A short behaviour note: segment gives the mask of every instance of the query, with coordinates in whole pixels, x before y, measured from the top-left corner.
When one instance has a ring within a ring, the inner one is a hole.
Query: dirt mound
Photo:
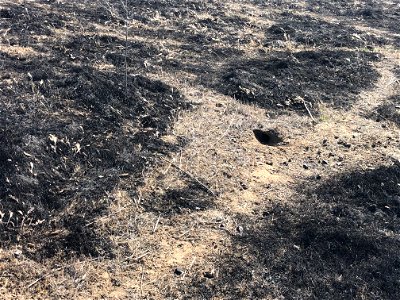
[[[295,53],[271,53],[268,58],[262,59],[235,62],[228,66],[217,87],[225,94],[247,103],[254,103],[264,108],[277,109],[285,107],[304,110],[304,101],[314,104],[321,102],[329,104],[337,108],[349,107],[357,98],[357,94],[362,90],[371,87],[378,77],[378,74],[369,63],[377,60],[378,56],[373,53],[345,51],[344,50],[332,51],[325,50],[323,51],[307,51]]]

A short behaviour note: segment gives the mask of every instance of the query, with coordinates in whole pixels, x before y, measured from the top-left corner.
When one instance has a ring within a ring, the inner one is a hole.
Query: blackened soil
[[[159,81],[151,80],[141,75],[130,75],[130,68],[126,79],[122,69],[112,70],[99,70],[91,64],[110,61],[118,67],[123,67],[122,52],[117,50],[122,42],[111,36],[91,36],[77,34],[67,39],[58,39],[50,29],[58,28],[64,19],[57,14],[26,4],[24,9],[15,5],[2,14],[2,26],[10,29],[6,38],[10,45],[30,47],[41,53],[22,58],[0,51],[4,77],[0,84],[0,112],[0,189],[2,220],[0,237],[2,246],[7,246],[18,241],[23,244],[31,241],[39,248],[33,253],[26,253],[37,259],[58,254],[67,255],[112,255],[112,247],[107,237],[100,235],[93,224],[94,219],[105,212],[112,198],[110,194],[119,185],[126,184],[133,195],[141,183],[143,169],[152,164],[155,154],[171,152],[173,146],[163,142],[160,138],[168,129],[178,110],[189,107],[177,90]],[[129,65],[136,71],[133,66],[152,53],[152,48],[142,44],[131,44],[132,58]],[[49,36],[47,43],[37,43],[37,35]],[[52,232],[64,232],[59,235]],[[21,33],[29,31],[30,35]]]
[[[189,214],[198,211],[202,211],[215,208],[214,199],[213,195],[201,185],[197,182],[189,179],[182,178],[187,182],[187,186],[179,189],[170,189],[166,191],[164,195],[160,196],[155,194],[148,199],[147,198],[144,206],[148,211],[152,211],[165,216],[169,216],[177,214]]]
[[[378,108],[369,116],[378,122],[384,122],[388,121],[400,126],[400,95],[396,95],[396,96],[391,97],[384,103],[378,106]]]
[[[216,293],[224,294],[233,299],[246,298],[261,299],[272,295],[283,296],[288,299],[360,299],[372,294],[374,299],[397,299],[400,295],[398,280],[400,273],[400,260],[399,256],[400,242],[396,234],[400,229],[399,215],[400,211],[400,166],[395,165],[368,171],[355,171],[331,178],[314,187],[306,186],[299,186],[301,196],[295,206],[277,204],[262,212],[258,212],[259,217],[252,220],[245,216],[237,216],[244,228],[244,234],[236,237],[237,251],[221,260],[218,282],[212,286],[200,281],[194,281],[193,286],[208,297]],[[242,289],[239,287],[245,283],[252,288]]]
[[[262,8],[260,16],[238,17],[229,15],[223,1],[161,0],[129,1],[131,24],[129,35],[141,41],[128,41],[127,74],[125,79],[125,40],[113,36],[113,30],[123,32],[125,10],[119,1],[56,1],[38,0],[0,8],[0,40],[3,46],[25,47],[33,50],[33,54],[0,52],[0,247],[22,246],[24,254],[33,259],[82,255],[112,257],[114,247],[108,236],[96,227],[96,217],[107,213],[115,189],[122,187],[133,197],[143,181],[143,171],[153,163],[155,156],[173,151],[178,146],[165,143],[159,136],[167,132],[177,112],[189,107],[178,90],[159,81],[149,79],[145,71],[163,70],[175,74],[182,71],[197,75],[201,84],[243,102],[255,104],[267,110],[293,110],[305,112],[305,103],[316,113],[318,103],[322,102],[337,108],[349,108],[357,99],[360,92],[373,87],[379,75],[372,65],[380,58],[368,49],[388,43],[399,30],[399,7],[396,1],[307,0],[305,7],[299,1],[285,0],[274,1],[248,0]],[[285,298],[290,299],[400,299],[399,219],[400,215],[400,171],[396,164],[369,170],[357,170],[330,177],[328,173],[316,182],[314,177],[299,185],[291,205],[271,204],[248,215],[231,216],[238,222],[237,232],[231,233],[232,252],[217,257],[217,273],[194,281],[182,288],[188,297],[243,299]],[[162,195],[155,195],[143,204],[144,209],[168,217],[217,207],[208,191],[191,177],[182,174],[186,187],[168,190]],[[399,99],[396,95],[378,108],[373,117],[399,124],[398,111]],[[356,30],[353,23],[386,31],[384,39]],[[320,18],[272,12],[270,8],[318,13]],[[270,28],[251,22],[255,17],[277,22]],[[246,47],[254,50],[254,44],[259,44],[260,53],[249,58],[244,57]],[[274,49],[286,40],[292,41],[294,49]],[[327,16],[338,18],[338,22],[320,21]],[[313,50],[297,52],[303,46],[317,47]]]
[[[378,122],[388,122],[393,123],[400,127],[400,92],[387,99],[381,104],[368,116]],[[396,77],[393,82],[389,82],[388,84],[399,84],[400,80],[400,67],[394,67],[393,72]]]
[[[357,94],[362,90],[372,87],[379,75],[373,68],[371,63],[379,59],[377,54],[366,52],[356,52],[340,50],[335,51],[323,50],[321,51],[306,51],[295,53],[272,53],[263,59],[241,61],[235,62],[228,66],[217,87],[222,92],[246,103],[254,103],[263,108],[278,109],[283,107],[304,110],[304,101],[314,104],[321,102],[329,104],[337,108],[349,107],[357,98]]]
[[[400,16],[400,7],[397,1],[385,1],[381,0],[377,1],[371,0],[358,2],[354,1],[336,0],[332,1],[324,0],[308,0],[308,8],[311,11],[332,15],[341,16],[345,16],[363,22],[367,25],[375,28],[386,29],[394,33],[399,33],[400,29],[398,25],[398,21]]]
[[[375,36],[356,30],[341,23],[330,23],[313,18],[309,16],[298,16],[285,13],[281,18],[280,22],[269,27],[266,33],[266,46],[279,46],[278,41],[291,41],[297,44],[302,44],[307,46],[322,47],[345,47],[350,48],[371,47],[375,45],[383,45],[386,41],[382,38],[378,38]]]

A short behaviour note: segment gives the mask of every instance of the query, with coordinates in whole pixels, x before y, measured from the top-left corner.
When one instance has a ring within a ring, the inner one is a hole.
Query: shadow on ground
[[[267,297],[283,297],[287,299],[363,299],[367,297],[377,299],[397,299],[400,295],[399,281],[400,271],[400,241],[398,235],[400,228],[400,167],[395,165],[368,171],[356,171],[331,178],[312,187],[311,180],[304,186],[299,187],[299,192],[303,195],[293,206],[277,204],[262,212],[254,212],[259,217],[250,221],[248,217],[237,216],[245,230],[242,235],[237,235],[232,238],[237,244],[232,254],[218,262],[218,276],[212,281],[205,279],[193,283],[198,293],[206,299],[211,299],[213,295],[220,294],[232,299],[247,298],[259,299]]]

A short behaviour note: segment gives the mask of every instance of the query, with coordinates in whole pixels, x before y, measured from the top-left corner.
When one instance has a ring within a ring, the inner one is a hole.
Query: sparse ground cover
[[[0,7],[0,299],[400,299],[400,23],[400,6],[394,1],[259,1],[253,0],[209,1],[165,0],[125,1],[2,1]]]

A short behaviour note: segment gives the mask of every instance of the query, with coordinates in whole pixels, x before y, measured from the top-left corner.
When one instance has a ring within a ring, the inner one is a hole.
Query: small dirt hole
[[[274,130],[270,129],[272,130],[265,131],[258,129],[253,129],[253,134],[254,132],[255,137],[261,144],[266,145],[273,146],[277,145],[282,142],[283,142],[283,140],[280,136],[279,133]]]

